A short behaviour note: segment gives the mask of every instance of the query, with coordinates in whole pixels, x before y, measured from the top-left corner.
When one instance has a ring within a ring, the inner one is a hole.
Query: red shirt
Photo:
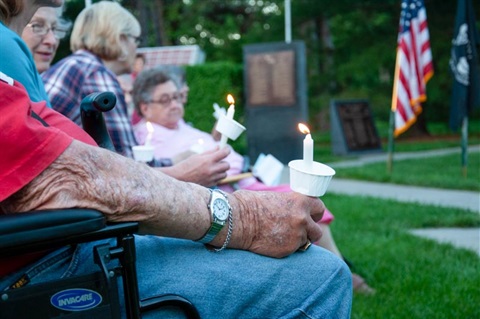
[[[22,188],[35,178],[59,157],[71,143],[75,139],[92,145],[96,145],[93,139],[77,125],[59,113],[47,107],[45,102],[31,102],[23,86],[0,72],[0,202],[4,200]],[[34,261],[39,258],[42,254],[29,254],[6,260],[0,260],[0,277]],[[45,127],[42,122],[32,116],[32,110],[49,125]]]
[[[92,145],[96,145],[92,138],[78,126],[59,113],[47,107],[45,102],[36,103],[31,101],[22,85],[16,81],[12,86],[5,81],[5,76],[0,72],[0,126],[1,130],[0,139],[0,202],[19,190],[30,182],[49,166],[70,144],[74,138]],[[38,114],[49,126],[45,127],[40,121],[32,117],[32,111]]]

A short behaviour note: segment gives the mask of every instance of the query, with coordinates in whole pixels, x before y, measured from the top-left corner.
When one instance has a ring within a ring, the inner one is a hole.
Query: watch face
[[[215,215],[218,219],[223,220],[223,221],[227,219],[229,214],[229,209],[228,205],[225,200],[217,198],[214,202],[213,205],[213,210],[215,214]]]

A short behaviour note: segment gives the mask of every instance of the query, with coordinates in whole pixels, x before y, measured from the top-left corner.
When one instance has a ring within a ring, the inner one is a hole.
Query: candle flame
[[[148,121],[146,123],[147,130],[149,133],[153,133],[154,129],[152,124]]]
[[[304,134],[310,134],[310,131],[308,127],[304,124],[303,123],[299,123],[298,125],[298,129]]]
[[[232,95],[230,94],[228,94],[227,97],[227,102],[231,105],[232,105],[236,102],[235,101]]]

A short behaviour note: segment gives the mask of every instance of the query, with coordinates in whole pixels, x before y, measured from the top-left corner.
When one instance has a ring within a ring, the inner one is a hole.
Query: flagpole
[[[462,123],[461,134],[461,147],[462,153],[461,157],[462,169],[462,173],[465,178],[467,177],[467,168],[468,148],[468,116],[464,116]]]
[[[393,172],[393,163],[394,141],[395,119],[395,114],[397,110],[398,87],[398,83],[397,83],[399,75],[400,70],[399,69],[399,57],[398,46],[396,55],[394,80],[392,96],[391,113],[390,111],[389,124],[388,152],[387,161],[387,173],[390,174]]]
[[[387,168],[387,172],[388,174],[392,174],[393,168],[393,157],[394,145],[393,130],[395,129],[394,125],[395,121],[395,113],[394,111],[390,111],[390,119],[388,127],[388,147]]]
[[[393,163],[394,143],[394,123],[395,111],[391,110],[390,114],[389,123],[388,147],[387,170],[387,173],[390,174],[393,172]]]
[[[284,1],[285,11],[285,18],[284,16],[285,22],[285,42],[287,43],[291,43],[292,38],[291,31],[291,4],[290,0],[286,0]]]

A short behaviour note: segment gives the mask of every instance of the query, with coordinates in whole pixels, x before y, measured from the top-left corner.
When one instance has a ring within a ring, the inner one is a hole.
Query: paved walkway
[[[480,193],[472,191],[467,191],[451,190],[421,187],[380,183],[336,178],[334,177],[331,182],[328,189],[328,193],[338,193],[343,194],[368,196],[386,199],[390,199],[404,202],[408,202],[426,204],[449,208],[459,208],[469,210],[473,212],[480,213]]]
[[[432,239],[442,243],[446,243],[451,244],[457,248],[468,249],[472,250],[480,256],[480,249],[479,245],[480,241],[480,228],[442,228],[440,229],[415,229],[409,230],[412,234],[426,238]]]
[[[405,202],[411,202],[438,206],[447,208],[451,207],[464,209],[480,214],[480,193],[472,191],[462,191],[389,184],[354,180],[335,178],[334,176],[327,192],[332,193],[375,197]],[[480,228],[438,228],[434,229],[419,229],[411,230],[412,234],[436,240],[445,243],[449,243],[460,248],[470,249],[474,251],[480,256]],[[334,168],[360,166],[377,162],[386,162],[387,154],[376,154],[372,155],[365,155],[353,160],[349,160],[336,163],[328,163],[328,165]],[[458,148],[408,153],[395,153],[394,157],[394,161],[415,158],[421,158],[451,154],[460,153],[460,148]],[[469,152],[480,152],[480,145],[469,147]]]

